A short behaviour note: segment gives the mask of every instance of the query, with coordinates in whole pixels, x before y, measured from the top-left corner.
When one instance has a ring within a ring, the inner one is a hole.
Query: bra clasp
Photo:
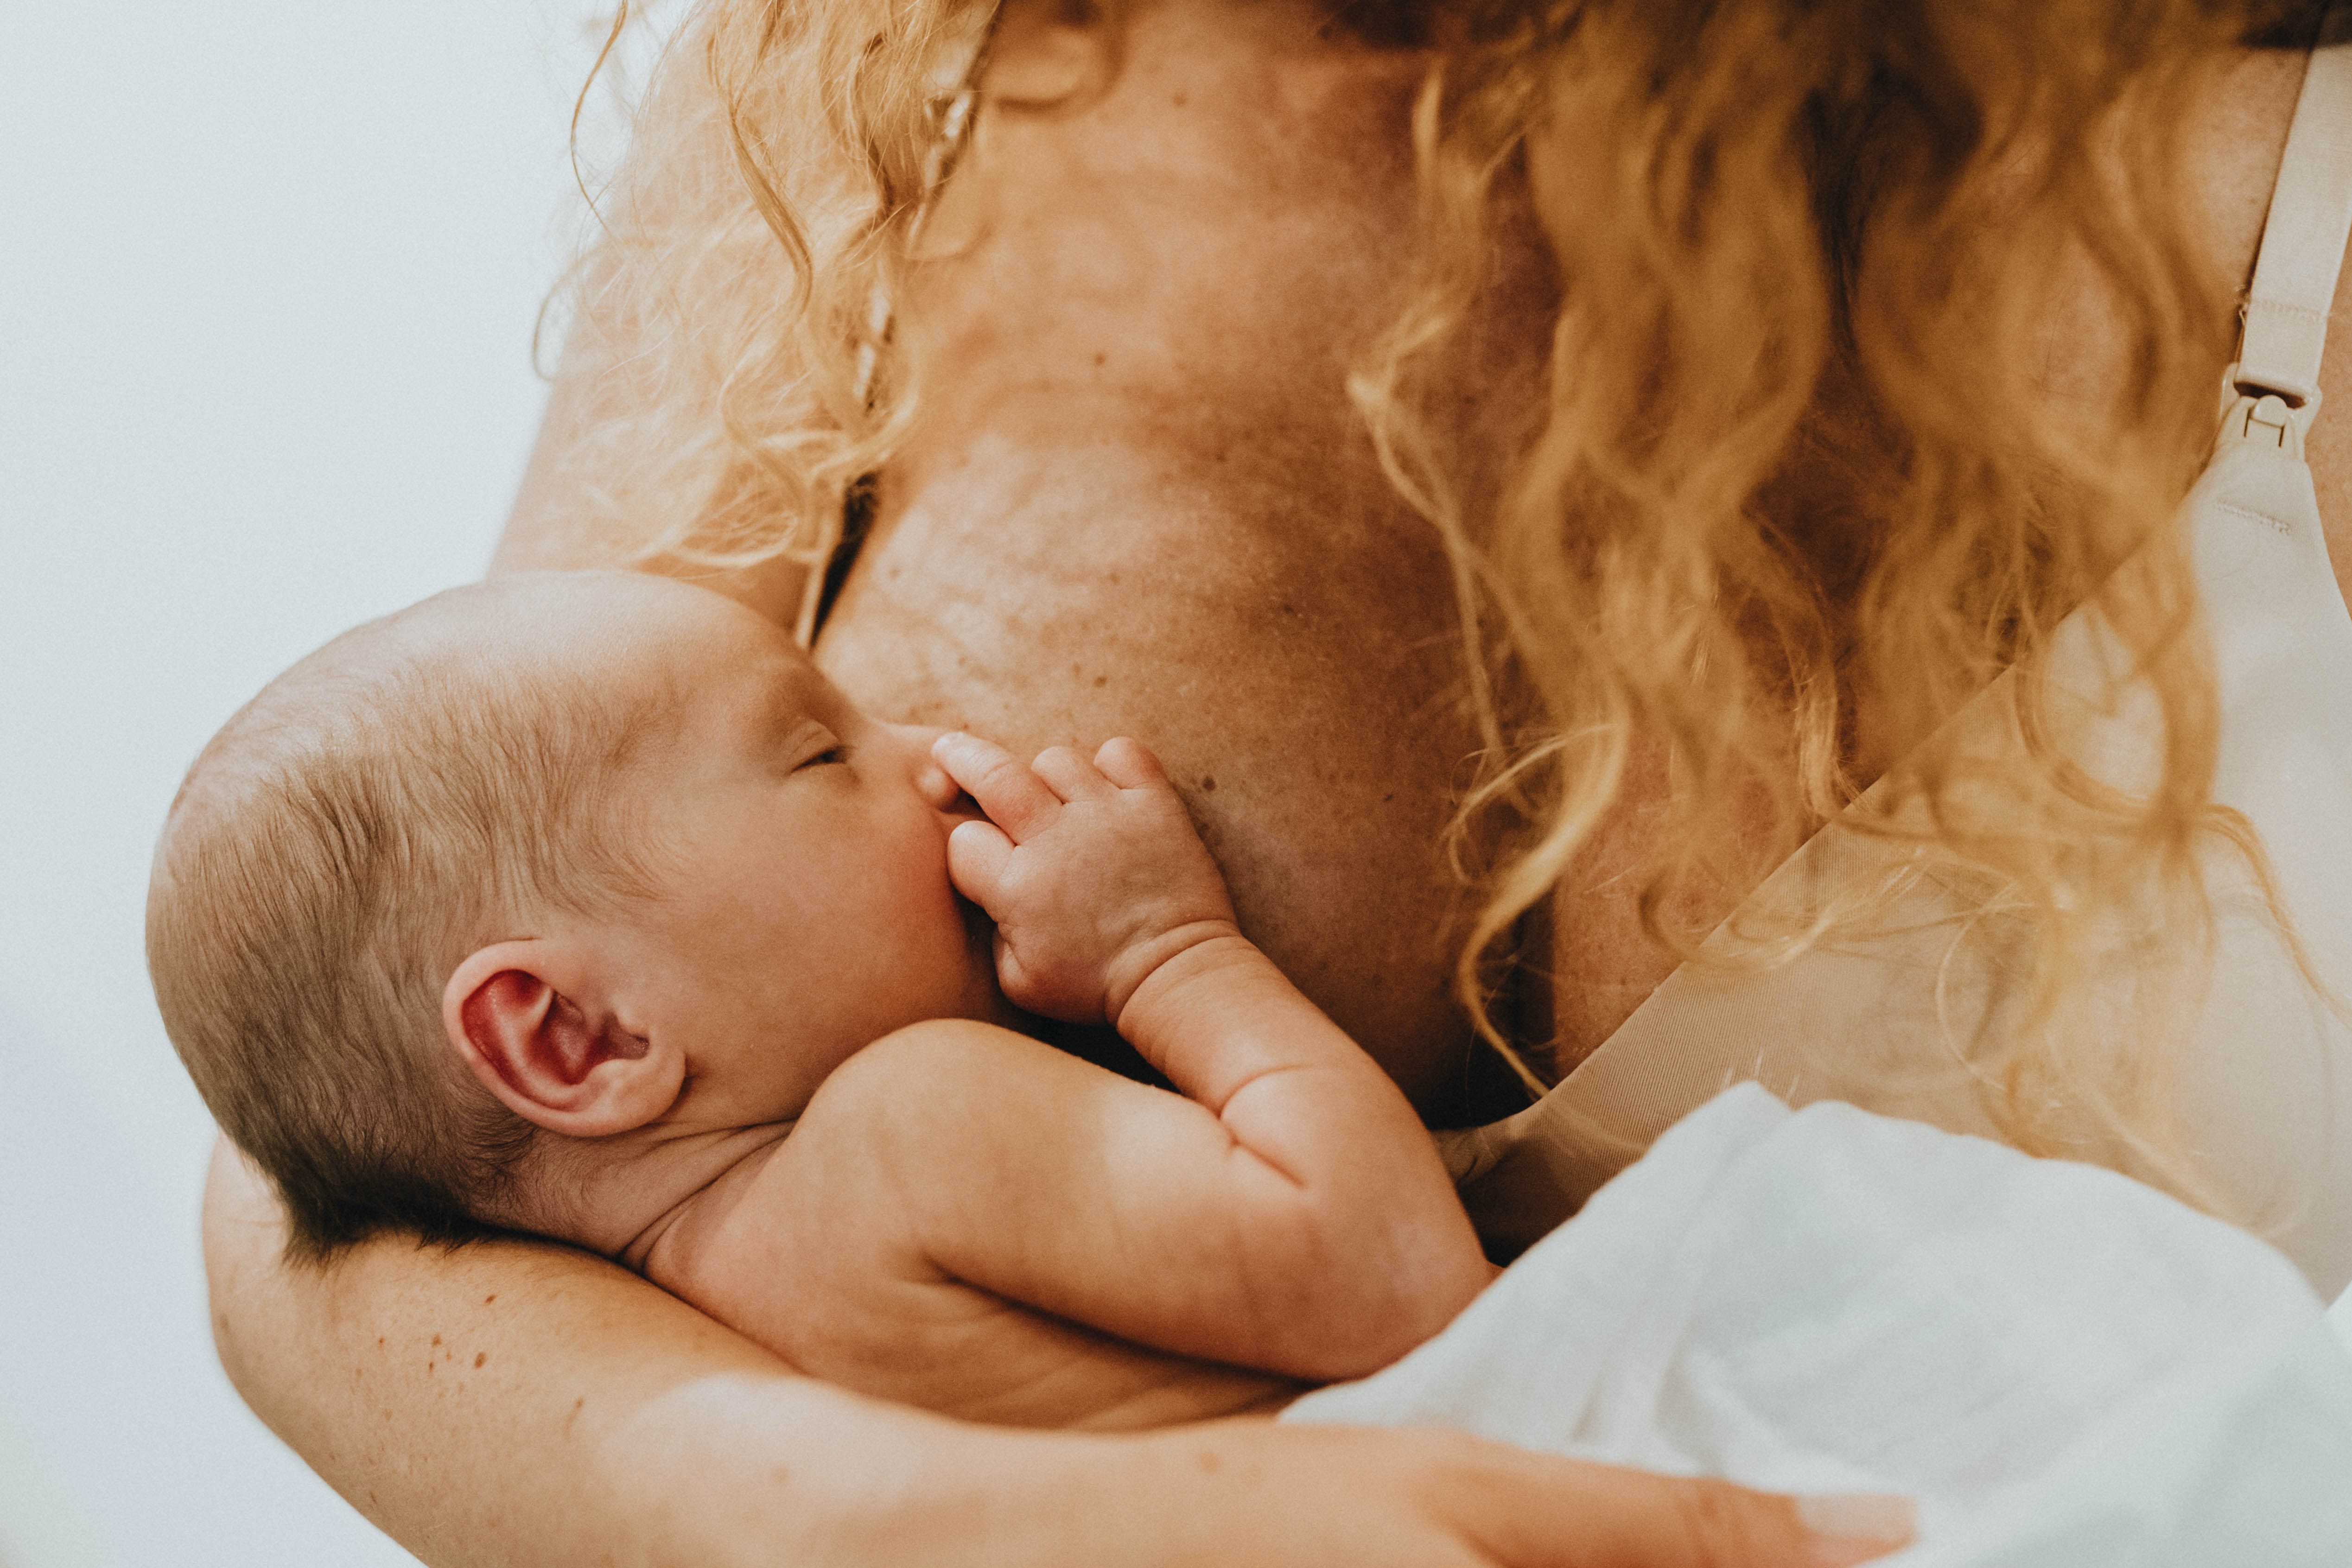
[[[2292,461],[2305,461],[2305,435],[2321,401],[2316,392],[2291,394],[2239,380],[2240,365],[2232,364],[2222,378],[2220,442],[2242,442],[2278,450]]]

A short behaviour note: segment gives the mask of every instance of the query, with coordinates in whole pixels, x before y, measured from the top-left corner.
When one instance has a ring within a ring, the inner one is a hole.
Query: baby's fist
[[[1222,876],[1154,756],[1139,743],[1122,737],[1105,742],[1092,761],[1067,748],[1050,748],[1026,767],[1000,747],[968,735],[950,734],[934,744],[934,758],[991,819],[958,825],[949,841],[949,868],[955,885],[996,921],[998,976],[1007,998],[1027,1010],[1073,1022],[1117,1021],[1129,998],[1157,966],[1204,938],[1234,931],[1233,908]]]

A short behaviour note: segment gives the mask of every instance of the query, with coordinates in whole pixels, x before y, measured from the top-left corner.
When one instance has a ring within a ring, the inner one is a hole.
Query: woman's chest
[[[817,659],[856,701],[888,717],[968,727],[1022,750],[1132,734],[1160,753],[1225,870],[1246,929],[1431,1111],[1458,1091],[1471,1030],[1449,991],[1471,897],[1445,841],[1480,747],[1453,576],[1437,534],[1387,478],[1346,382],[1404,300],[1413,256],[1409,117],[1420,57],[1317,40],[1285,8],[1139,7],[1118,73],[1098,94],[1047,110],[992,109],[940,211],[900,321],[920,365],[922,413],[884,478],[878,518],[817,644]],[[1494,277],[1451,346],[1432,428],[1475,493],[1518,443],[1540,399],[1551,277],[1533,227],[1498,235]]]
[[[1434,542],[1342,453],[1269,438],[1241,444],[1228,459],[1191,460],[1146,443],[1054,441],[990,437],[937,462],[918,454],[890,478],[884,518],[860,557],[815,649],[819,663],[861,707],[893,718],[970,728],[1024,752],[1130,734],[1160,755],[1226,873],[1244,925],[1297,982],[1429,1104],[1440,1102],[1470,1037],[1447,992],[1466,892],[1443,846],[1477,740],[1444,561]],[[1326,480],[1303,497],[1290,485],[1301,474]]]

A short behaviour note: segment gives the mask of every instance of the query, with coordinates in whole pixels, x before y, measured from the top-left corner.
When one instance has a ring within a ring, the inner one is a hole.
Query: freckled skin
[[[925,422],[884,477],[877,527],[815,650],[818,663],[857,705],[898,719],[971,728],[1024,753],[1125,732],[1147,738],[1180,780],[1252,936],[1433,1113],[1459,1096],[1472,1033],[1447,990],[1465,901],[1438,847],[1473,748],[1447,573],[1433,532],[1395,497],[1343,392],[1346,363],[1389,319],[1404,279],[1413,198],[1405,129],[1420,57],[1317,37],[1311,6],[1139,7],[1122,70],[1106,92],[1072,108],[992,110],[933,228],[947,256],[927,267],[904,313],[929,388]],[[1532,396],[1549,276],[1529,232],[1516,235],[1473,344],[1477,381],[1464,387],[1461,434],[1480,452],[1500,453]]]

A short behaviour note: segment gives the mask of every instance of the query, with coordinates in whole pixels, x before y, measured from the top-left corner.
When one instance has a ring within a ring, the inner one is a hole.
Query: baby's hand
[[[952,732],[934,743],[933,757],[991,819],[959,824],[949,841],[949,868],[954,884],[997,922],[997,967],[1005,997],[1026,1010],[1073,1022],[1117,1022],[1129,998],[1160,964],[1208,937],[1237,934],[1224,881],[1154,756],[1139,743],[1123,737],[1105,742],[1091,763],[1067,747],[1045,750],[1028,767],[992,743]]]

